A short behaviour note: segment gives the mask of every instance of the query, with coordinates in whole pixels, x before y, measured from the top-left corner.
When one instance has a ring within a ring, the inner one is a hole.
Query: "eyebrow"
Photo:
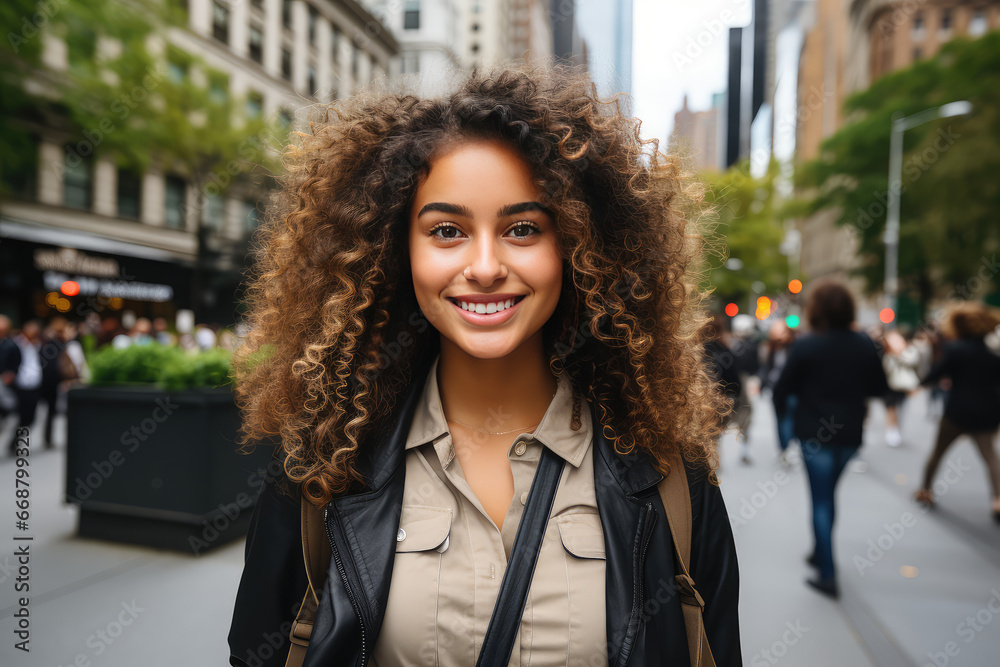
[[[438,212],[470,218],[474,217],[472,211],[467,206],[442,202],[432,202],[423,206],[416,217],[420,217],[429,212]],[[531,201],[501,206],[497,213],[498,218],[508,217],[530,211],[539,211],[551,217],[553,213],[540,202]]]

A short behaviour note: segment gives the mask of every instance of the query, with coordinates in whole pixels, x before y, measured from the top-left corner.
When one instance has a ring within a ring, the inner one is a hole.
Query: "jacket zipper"
[[[641,550],[639,554],[638,571],[638,593],[637,597],[638,611],[635,616],[636,620],[636,637],[638,637],[638,624],[641,620],[641,614],[644,607],[644,596],[645,564],[648,547],[652,534],[652,527],[656,517],[652,504],[647,502],[644,507],[640,520],[642,524]],[[625,667],[630,663],[632,652],[631,648],[621,664]]]
[[[366,656],[366,637],[364,621],[360,609],[348,580],[346,571],[341,558],[335,541],[329,527],[329,504],[324,509],[324,524],[334,559],[348,595],[348,597],[358,619],[361,631],[361,650],[359,667],[364,667],[367,665]]]

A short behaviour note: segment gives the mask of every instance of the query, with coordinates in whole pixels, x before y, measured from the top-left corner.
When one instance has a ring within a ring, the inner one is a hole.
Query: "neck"
[[[542,350],[541,332],[505,358],[483,359],[472,356],[447,339],[442,339],[437,378],[443,408],[447,419],[461,422],[470,427],[491,432],[501,432],[535,425],[540,422],[556,391],[557,381],[550,371]]]

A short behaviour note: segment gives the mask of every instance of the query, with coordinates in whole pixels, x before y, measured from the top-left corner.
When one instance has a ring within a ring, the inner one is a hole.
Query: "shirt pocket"
[[[606,559],[604,539],[599,514],[595,513],[576,513],[565,515],[555,518],[562,545],[567,553],[578,559]]]
[[[452,509],[427,506],[403,506],[401,513],[399,527],[397,533],[396,554],[406,553],[435,551],[439,553],[446,551],[449,545],[449,538],[452,520]]]

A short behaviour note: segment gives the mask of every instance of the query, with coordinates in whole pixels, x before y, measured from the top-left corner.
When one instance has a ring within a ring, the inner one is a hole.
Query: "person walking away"
[[[42,377],[42,368],[40,354],[41,342],[41,322],[37,320],[30,320],[24,324],[19,335],[14,337],[15,347],[12,351],[12,366],[16,374],[12,386],[17,398],[18,428],[14,430],[8,446],[8,450],[12,456],[17,448],[17,430],[23,427],[30,427],[34,421],[37,405],[41,395]]]
[[[762,389],[773,395],[774,388],[785,366],[791,346],[795,339],[795,331],[780,321],[775,323],[769,328],[767,349],[764,366],[761,372],[762,384]],[[788,395],[783,415],[776,414],[779,451],[779,461],[782,466],[788,465],[787,450],[794,437],[794,414],[797,403],[797,397],[793,395]]]
[[[836,485],[847,463],[861,446],[863,424],[867,411],[866,398],[885,395],[888,386],[875,344],[868,336],[852,329],[855,317],[855,302],[847,288],[833,280],[816,283],[809,296],[806,315],[812,334],[801,338],[792,345],[787,362],[776,384],[772,396],[776,413],[783,416],[787,408],[787,398],[792,395],[799,397],[794,419],[794,431],[800,442],[810,487],[815,547],[807,562],[818,568],[818,576],[807,580],[807,584],[828,597],[839,598],[832,544]]]
[[[929,505],[934,504],[933,483],[936,472],[946,451],[959,436],[968,435],[973,439],[987,467],[991,485],[993,519],[1000,523],[1000,465],[993,443],[1000,425],[1000,357],[988,347],[985,339],[1000,322],[1000,317],[980,303],[967,303],[959,306],[949,313],[943,328],[945,335],[951,340],[945,344],[942,356],[921,383],[926,386],[934,386],[943,378],[948,378],[952,384],[939,425],[935,446],[925,466],[921,487],[915,494],[916,501]]]
[[[710,314],[707,327],[709,339],[706,341],[704,349],[708,373],[721,387],[722,392],[730,407],[729,411],[722,417],[723,431],[730,424],[737,420],[735,412],[738,404],[739,398],[743,393],[742,381],[737,370],[737,364],[735,356],[724,340],[725,332],[723,324],[719,316],[715,314]]]
[[[730,343],[730,348],[736,360],[736,370],[740,380],[740,392],[737,397],[733,417],[733,421],[737,427],[742,462],[748,465],[752,462],[749,455],[749,435],[753,413],[752,396],[759,393],[758,376],[760,372],[759,348],[754,321],[749,315],[737,315],[733,320],[733,333]]]

